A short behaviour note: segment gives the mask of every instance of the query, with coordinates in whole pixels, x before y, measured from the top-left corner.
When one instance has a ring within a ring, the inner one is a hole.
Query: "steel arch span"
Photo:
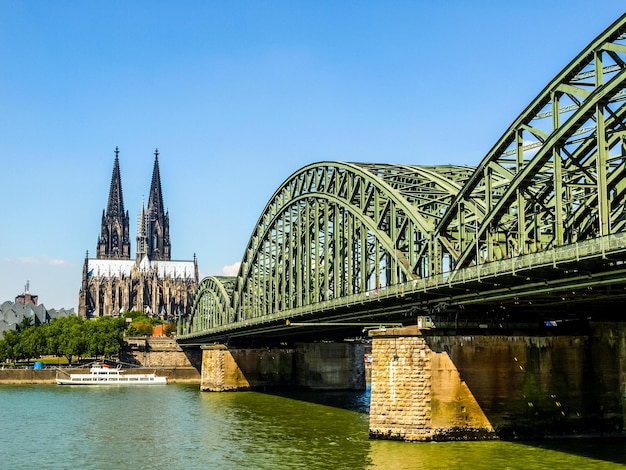
[[[199,285],[193,303],[190,317],[185,331],[181,331],[178,333],[188,333],[192,331],[202,331],[234,321],[234,316],[231,304],[231,299],[233,280],[226,278],[221,278],[209,276],[203,279]]]
[[[219,327],[234,322],[244,323],[268,318],[279,312],[306,307],[346,296],[363,295],[384,287],[426,277],[433,269],[427,258],[420,258],[421,247],[431,239],[431,233],[453,198],[473,172],[473,168],[452,166],[429,167],[357,163],[322,162],[304,167],[289,177],[275,192],[259,218],[244,255],[228,306],[224,296],[225,290],[217,278],[208,278],[202,281],[194,301],[192,320],[184,331],[191,333]],[[483,203],[476,201],[478,208]]]
[[[418,256],[445,208],[472,172],[466,167],[412,167],[404,166],[324,162],[305,167],[288,178],[274,194],[258,221],[243,258],[234,292],[233,306],[240,320],[252,319],[341,297],[362,293],[427,275],[431,267]]]
[[[453,271],[469,266],[549,249],[623,231],[625,222],[624,201],[626,186],[625,116],[626,44],[626,14],[593,41],[545,87],[499,139],[458,194],[438,224],[434,233],[437,238],[436,248],[453,259]],[[483,200],[486,213],[474,208],[474,200]],[[510,181],[505,187],[499,183],[502,176]],[[468,216],[475,216],[474,223],[468,222]]]
[[[453,166],[427,166],[330,162],[311,164],[294,173],[277,189],[265,207],[250,238],[230,294],[219,280],[211,277],[201,283],[196,299],[189,334],[261,322],[292,312],[296,314],[343,298],[362,301],[377,289],[421,283],[425,292],[431,279],[444,280],[451,285],[471,270],[486,266],[501,266],[503,261],[551,252],[555,264],[557,249],[618,235],[621,241],[626,233],[626,89],[626,14],[593,41],[547,85],[510,126],[476,168]]]

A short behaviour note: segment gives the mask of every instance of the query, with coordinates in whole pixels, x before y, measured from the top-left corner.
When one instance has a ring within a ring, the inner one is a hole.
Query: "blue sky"
[[[197,255],[201,276],[223,274],[240,261],[259,214],[277,187],[294,172],[310,163],[327,160],[419,164],[476,164],[539,91],[587,45],[624,12],[620,3],[571,0],[508,2],[482,1],[222,1],[52,1],[42,2],[5,0],[0,3],[0,302],[16,298],[30,279],[30,289],[47,308],[77,308],[82,266],[86,251],[93,256],[108,195],[115,149],[119,145],[124,202],[130,216],[132,252],[134,257],[137,215],[149,190],[155,147],[158,151],[165,206],[169,209],[172,259],[187,260]]]

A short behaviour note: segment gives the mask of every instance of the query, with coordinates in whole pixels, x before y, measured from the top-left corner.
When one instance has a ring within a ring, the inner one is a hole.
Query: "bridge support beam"
[[[202,347],[201,391],[231,391],[264,388],[297,387],[312,389],[341,390],[365,390],[364,345],[357,343],[297,343],[294,348],[259,348],[255,349],[237,348],[229,348],[223,344]]]
[[[427,331],[414,327],[373,332],[370,420],[370,436],[374,438],[413,441],[485,439],[506,439],[555,435],[620,432],[624,428],[626,387],[626,323],[603,323],[592,325],[584,331],[566,334],[512,333],[441,334],[434,329]]]

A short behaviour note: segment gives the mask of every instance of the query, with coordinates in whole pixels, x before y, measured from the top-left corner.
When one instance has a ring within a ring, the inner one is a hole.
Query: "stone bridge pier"
[[[370,421],[370,437],[375,438],[414,441],[526,438],[561,435],[579,435],[591,433],[618,433],[624,429],[626,394],[626,323],[604,323],[592,323],[577,331],[564,332],[554,328],[549,331],[507,332],[474,331],[462,334],[413,327],[373,331]]]
[[[298,387],[323,390],[365,390],[364,344],[351,342],[337,343],[296,343],[293,348],[230,348],[224,345],[202,346],[201,391],[227,391],[287,387]]]

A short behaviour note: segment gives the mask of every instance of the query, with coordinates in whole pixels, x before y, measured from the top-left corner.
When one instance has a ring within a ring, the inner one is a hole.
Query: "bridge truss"
[[[621,266],[626,219],[626,122],[626,14],[592,42],[547,85],[510,126],[477,167],[429,166],[328,162],[312,164],[294,173],[276,190],[260,216],[245,251],[238,275],[227,287],[218,278],[207,278],[200,284],[191,316],[180,339],[233,333],[237,330],[297,317],[308,311],[309,318],[329,318],[329,313],[316,315],[329,307],[365,305],[361,310],[373,311],[370,303],[382,291],[404,296],[417,291],[425,294],[408,296],[418,305],[444,303],[458,297],[460,285],[469,285],[485,272],[502,280],[477,289],[485,294],[501,283],[508,290],[493,298],[521,295],[519,271],[525,271],[524,280],[530,282],[529,270],[544,266],[569,253],[559,266],[560,275],[542,273],[558,283],[564,272],[588,271],[589,279],[607,270],[607,246],[615,257],[610,266]],[[572,250],[581,247],[598,247],[593,267]],[[335,314],[335,320],[365,317]]]

